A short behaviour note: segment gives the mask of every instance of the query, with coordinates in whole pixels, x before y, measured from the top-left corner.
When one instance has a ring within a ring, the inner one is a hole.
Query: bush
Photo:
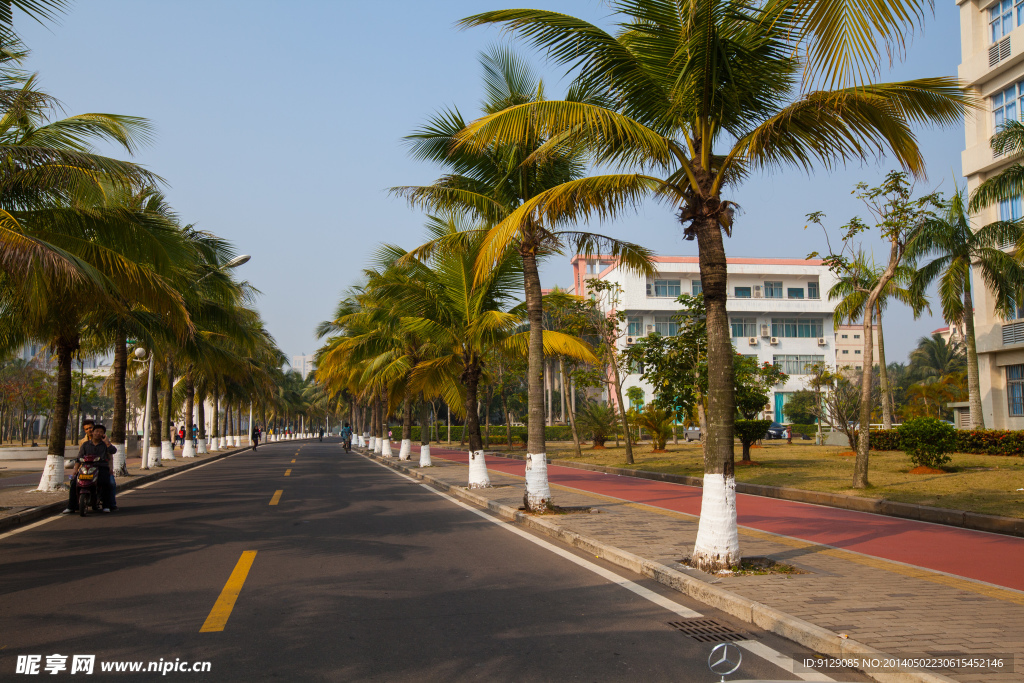
[[[873,450],[890,451],[897,450],[901,450],[899,439],[899,435],[895,429],[889,430],[876,430],[870,431],[870,435],[869,448]]]
[[[745,462],[750,460],[750,446],[755,442],[764,438],[768,429],[772,425],[772,420],[736,420],[734,430],[735,436],[740,439],[742,446],[742,458]]]
[[[923,417],[907,421],[897,428],[900,448],[906,452],[915,465],[935,468],[948,464],[950,459],[947,453],[955,450],[957,445],[956,430],[952,425],[934,418]]]
[[[818,428],[818,424],[792,424],[791,427],[794,434],[803,434],[810,437],[814,437],[817,433]],[[828,425],[822,425],[823,434],[824,433],[829,431]]]
[[[955,432],[955,446],[951,451],[960,453],[990,455],[1017,456],[1024,456],[1024,431],[994,430],[960,430]],[[884,451],[901,450],[897,430],[886,430],[870,431],[870,449]]]

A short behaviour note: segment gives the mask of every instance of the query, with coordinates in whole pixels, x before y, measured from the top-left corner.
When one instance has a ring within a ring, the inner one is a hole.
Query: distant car
[[[770,440],[775,439],[785,439],[787,436],[787,427],[777,422],[773,422],[768,429],[765,438]]]
[[[689,442],[692,441],[699,441],[701,438],[701,431],[699,427],[692,427],[685,429],[684,434],[685,441]]]

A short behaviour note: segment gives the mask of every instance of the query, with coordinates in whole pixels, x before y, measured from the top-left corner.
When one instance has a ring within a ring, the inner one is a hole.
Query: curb
[[[158,471],[143,475],[137,475],[130,480],[118,485],[118,491],[126,491],[141,485],[175,474],[252,449],[252,446],[215,454],[211,457],[189,463],[167,467]],[[6,531],[17,526],[59,513],[68,506],[65,500],[30,508],[22,512],[0,518],[0,532]],[[300,439],[295,442],[308,441],[310,439]]]
[[[892,501],[886,499],[868,498],[791,488],[751,484],[737,481],[736,486],[737,493],[819,505],[962,528],[1024,538],[1024,519],[1007,517]],[[548,459],[549,464],[566,467],[698,487],[702,487],[704,481],[698,477],[591,464],[574,461]],[[524,460],[524,456],[489,450],[486,454],[511,459]]]
[[[355,452],[422,481],[437,489],[495,513],[501,517],[585,551],[621,567],[654,580],[704,604],[804,646],[819,654],[840,658],[853,655],[885,659],[888,655],[862,643],[841,637],[833,632],[765,605],[704,582],[672,568],[602,542],[567,530],[550,521],[523,513],[516,509],[490,500],[461,487],[448,484],[394,459],[354,450]],[[958,683],[953,679],[937,674],[922,672],[864,672],[881,683]]]

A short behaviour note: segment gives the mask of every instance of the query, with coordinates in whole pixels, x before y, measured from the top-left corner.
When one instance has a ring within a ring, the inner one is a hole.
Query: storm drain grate
[[[693,619],[684,621],[668,622],[670,626],[699,642],[714,642],[748,640],[747,635],[711,619]]]

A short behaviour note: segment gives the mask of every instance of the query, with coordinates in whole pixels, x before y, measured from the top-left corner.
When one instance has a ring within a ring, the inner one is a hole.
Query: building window
[[[780,318],[772,318],[772,336],[783,338],[818,338],[823,336],[823,324],[822,319]]]
[[[849,351],[844,349],[842,352],[843,355],[847,355],[849,352]]]
[[[999,202],[1000,221],[1014,221],[1019,220],[1022,216],[1022,203],[1020,194]],[[1009,244],[1000,246],[1009,246]]]
[[[860,355],[862,353],[861,350],[857,349],[859,350],[855,350],[855,354],[858,355]]]
[[[860,339],[860,335],[858,334],[856,334],[852,337],[855,339]]]
[[[626,319],[628,324],[627,333],[630,336],[643,336],[643,316],[631,316]]]
[[[808,282],[807,289],[807,295],[809,299],[819,299],[820,295],[818,286],[818,282]]]
[[[848,337],[848,335],[846,334],[842,334],[841,337],[843,339],[847,339]]]
[[[757,323],[756,318],[731,318],[731,328],[732,332],[731,336],[735,338],[752,337],[757,337]]]
[[[751,298],[751,287],[735,287],[734,289],[735,297],[738,298]]]
[[[804,288],[788,288],[787,293],[787,297],[790,299],[804,299]]]
[[[1012,0],[1002,0],[989,9],[990,34],[991,42],[995,42],[1012,31],[1013,27]]]
[[[770,282],[766,281],[764,284],[765,288],[765,298],[776,298],[780,299],[783,298],[783,291],[782,282]]]
[[[1024,365],[1006,365],[1007,392],[1009,411],[1009,416],[1024,416]]]
[[[691,296],[697,296],[702,294],[702,282],[699,280],[691,280]]]
[[[678,332],[678,323],[674,320],[672,316],[654,316],[654,326],[656,332],[664,336],[675,336]]]
[[[654,280],[654,297],[678,297],[681,293],[681,287],[680,280]]]
[[[996,94],[991,97],[991,105],[993,114],[994,130],[998,130],[1003,123],[1008,120],[1017,120],[1019,115],[1018,108],[1018,86],[1014,85]]]
[[[824,363],[824,355],[775,355],[773,358],[773,364],[787,374],[794,375],[799,375],[808,374],[807,367],[812,364],[820,364]]]

